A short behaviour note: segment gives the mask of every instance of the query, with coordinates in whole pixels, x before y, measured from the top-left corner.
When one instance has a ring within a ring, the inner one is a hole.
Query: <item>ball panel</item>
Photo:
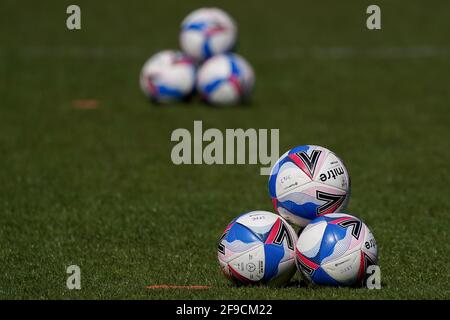
[[[283,246],[272,244],[265,244],[264,249],[266,258],[265,261],[265,270],[264,277],[265,283],[276,276],[278,272],[278,267],[283,258],[285,254]]]
[[[297,236],[295,232],[283,218],[279,217],[264,240],[265,245],[269,245],[274,244],[282,250],[284,254],[280,261],[288,260],[293,258],[294,254],[295,247],[297,240]]]
[[[220,105],[225,106],[234,104],[238,103],[239,99],[239,94],[235,86],[231,83],[224,80],[219,80],[218,85],[214,86],[214,90],[207,90],[204,92],[208,93],[207,98],[209,102],[216,105]]]
[[[314,198],[313,203],[316,204],[315,209],[315,215],[318,216],[335,212],[339,212],[347,203],[348,195],[346,191],[316,182],[312,182],[306,185],[305,185],[301,192],[309,195]]]
[[[372,233],[369,228],[365,225],[364,226],[365,233],[362,248],[362,249],[366,255],[370,258],[372,264],[376,264],[378,261],[378,253],[376,241]]]
[[[289,257],[291,258],[295,258],[295,247],[298,240],[297,232],[295,230],[287,221],[284,221],[285,224],[288,230],[292,240],[293,244],[293,246],[288,248],[291,250],[287,250],[285,247],[286,250],[285,251],[289,253]],[[287,245],[286,241],[285,244]],[[284,259],[283,260],[284,262]]]
[[[310,145],[304,145],[300,146],[297,146],[288,151],[288,155],[300,152],[307,152],[314,146]]]
[[[246,226],[242,224],[238,222],[233,225],[228,232],[224,240],[225,240],[229,243],[232,243],[234,241],[239,241],[245,243],[261,242],[261,239],[251,230]]]
[[[289,281],[294,275],[296,271],[295,261],[294,259],[290,259],[290,260],[280,262],[278,266],[278,270],[277,274],[267,283],[271,286],[279,286],[283,285]]]
[[[259,283],[268,284],[284,284],[292,275],[292,270],[295,270],[295,245],[297,238],[295,231],[283,218],[272,213],[264,211],[253,211],[238,217],[229,224],[219,242],[218,249],[218,259],[222,270],[226,276],[236,283],[245,284],[255,284]]]
[[[171,50],[165,50],[154,55],[148,59],[142,68],[139,81],[141,89],[148,97],[157,102],[166,102],[180,100],[192,93],[195,85],[195,68],[192,61],[185,55],[180,52]]]
[[[290,212],[284,208],[280,206],[278,206],[277,205],[276,210],[280,215],[281,216],[289,222],[295,225],[302,226],[304,226],[308,224],[310,220],[308,219],[303,218],[297,215],[295,215]]]
[[[336,212],[332,213],[330,213],[322,216],[321,218],[326,221],[329,222],[331,222],[335,224],[344,219],[341,218],[356,218],[351,215],[346,213]],[[338,222],[338,219],[342,219],[340,220]]]
[[[320,266],[308,258],[304,255],[297,249],[296,250],[296,259],[295,259],[298,270],[302,273],[305,278],[311,281],[313,276],[315,272]]]
[[[350,252],[355,250],[359,250],[358,246],[357,248],[351,246],[352,244],[353,237],[350,229],[345,229],[347,230],[339,230],[339,231],[344,233],[344,234],[343,238],[339,238],[339,236],[335,234],[335,242],[331,252],[326,256],[324,256],[322,260],[322,264],[329,262],[327,261],[332,261]],[[339,229],[343,229],[338,227],[334,226],[334,228]]]
[[[269,185],[269,193],[272,198],[277,198],[276,190],[277,178],[279,170],[281,164],[285,162],[285,159],[289,151],[287,151],[278,159],[272,168],[271,171],[268,181]]]
[[[300,226],[305,226],[307,222],[321,215],[344,210],[348,203],[350,195],[350,182],[347,171],[340,159],[327,149],[319,146],[307,145],[296,147],[290,150],[278,159],[271,171],[269,179],[269,193],[272,199],[274,206],[278,213],[290,221]],[[328,184],[326,183],[329,179],[339,181]],[[320,182],[320,177],[325,180]],[[349,188],[341,188],[346,186]]]
[[[212,82],[218,79],[226,79],[231,76],[231,68],[230,64],[226,55],[217,55],[207,60],[201,67],[198,72],[198,82],[200,85],[200,89],[202,89]]]
[[[215,54],[220,53],[226,52],[230,50],[234,47],[235,43],[236,34],[233,32],[228,32],[227,29],[218,29],[218,32],[212,30],[208,38],[208,42],[209,50],[208,52],[204,51],[204,57],[209,57]]]
[[[254,73],[253,69],[249,63],[242,57],[236,54],[228,54],[230,61],[231,68],[232,74],[236,79],[236,84],[239,88],[239,91],[243,98],[248,97],[253,89],[254,83]]]
[[[311,280],[314,284],[321,285],[332,286],[336,286],[336,287],[340,285],[341,284],[337,281],[326,272],[322,267],[319,267],[311,276]]]
[[[278,198],[277,206],[285,209],[292,214],[300,217],[306,219],[309,221],[316,217],[316,210],[319,205],[316,200],[315,196],[307,192],[302,192],[299,190],[295,190],[294,192],[290,192]]]
[[[325,263],[329,261],[332,261],[337,258],[345,254],[349,250],[352,240],[351,230],[347,229],[348,230],[343,230],[344,234],[345,234],[343,238],[340,239],[336,237],[337,238],[335,242],[334,247],[329,255],[324,257],[321,261],[321,263]]]
[[[314,178],[321,165],[324,160],[324,158],[329,151],[327,149],[317,146],[311,145],[306,146],[302,146],[292,149],[289,153],[289,158],[311,179],[315,179]]]
[[[340,210],[345,206],[347,197],[345,192],[339,189],[334,188],[322,185],[322,184],[314,182],[310,182],[297,187],[277,198],[277,206],[285,208],[288,211],[293,214],[308,220],[308,221],[314,219],[318,216]]]
[[[261,242],[256,242],[246,243],[239,240],[236,240],[232,242],[228,242],[227,240],[222,240],[221,244],[225,247],[224,248],[223,253],[219,251],[218,256],[219,260],[226,262],[227,262],[233,259],[238,255],[242,254],[248,251],[253,249],[255,247],[261,245]]]
[[[180,46],[186,54],[194,58],[203,56],[203,43],[205,42],[205,38],[202,32],[197,31],[199,30],[188,29],[181,32],[179,40],[180,42]]]
[[[335,249],[336,244],[341,240],[345,239],[347,232],[347,230],[337,225],[331,224],[329,222],[323,234],[323,236],[319,255],[314,258],[318,264],[323,263],[326,258],[331,256]],[[351,241],[350,239],[346,241]]]
[[[293,191],[297,188],[311,181],[311,180],[303,171],[299,169],[297,165],[296,165],[290,161],[287,161],[280,165],[279,169],[280,170],[276,173],[278,177],[276,180],[275,196],[279,198],[288,193]]]
[[[255,233],[260,235],[262,234],[266,234],[270,231],[272,227],[279,218],[278,216],[272,213],[265,211],[253,211],[239,217],[236,221],[250,229]],[[263,238],[259,238],[262,240]]]

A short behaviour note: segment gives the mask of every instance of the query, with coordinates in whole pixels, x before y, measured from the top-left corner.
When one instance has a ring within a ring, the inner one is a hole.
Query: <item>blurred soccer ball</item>
[[[346,286],[361,285],[366,276],[367,267],[377,263],[377,248],[374,236],[368,228],[362,221],[355,217],[347,214],[336,213],[334,214],[328,214],[317,218],[307,225],[299,237],[296,248],[296,263],[298,268],[306,278],[315,284],[334,286]]]
[[[184,99],[192,93],[195,86],[195,67],[192,60],[186,55],[178,51],[170,50],[165,50],[153,55],[144,65],[141,71],[140,78],[140,85],[143,92],[153,101],[163,103],[177,101]]]
[[[292,227],[281,217],[272,213],[263,211],[253,211],[240,216],[231,222],[225,230],[218,244],[218,259],[223,272],[229,279],[238,284],[265,284],[277,286],[286,284],[295,272],[295,251],[294,247],[297,240],[296,234]]]
[[[182,22],[180,36],[180,45],[183,51],[196,60],[201,61],[214,55],[230,51],[235,45],[237,37],[237,28],[235,23],[231,17],[223,10],[216,8],[200,8],[189,14]]]
[[[269,179],[269,192],[276,211],[290,222],[303,227],[310,221],[319,216],[330,213],[343,211],[347,206],[350,196],[350,179],[346,168],[343,163],[334,153],[327,149],[319,146],[306,145],[294,148],[285,153],[277,162],[272,169]]]
[[[254,73],[252,68],[248,62],[241,56],[233,53],[228,53],[215,56],[207,60],[200,68],[197,75],[197,89],[203,99],[208,102],[215,105],[231,105],[246,101],[249,99],[254,86]]]

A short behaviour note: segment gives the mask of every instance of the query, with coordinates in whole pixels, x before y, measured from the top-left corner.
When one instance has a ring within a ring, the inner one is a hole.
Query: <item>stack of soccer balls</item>
[[[153,55],[143,66],[140,76],[140,85],[142,90],[153,102],[164,103],[187,100],[197,91],[204,101],[214,105],[230,105],[248,101],[254,85],[254,72],[249,63],[240,55],[231,52],[235,47],[237,39],[237,29],[236,24],[230,16],[222,10],[217,8],[201,8],[188,15],[181,24],[180,39],[180,44],[182,51],[166,50]]]
[[[317,146],[307,145],[294,148],[282,155],[273,168],[269,180],[269,192],[278,215],[264,211],[253,211],[237,217],[227,226],[219,241],[218,248],[218,259],[222,270],[229,279],[238,284],[266,284],[278,286],[286,284],[298,269],[307,281],[320,285],[341,286],[354,286],[363,284],[368,266],[377,263],[377,248],[373,234],[361,220],[354,216],[344,213],[350,197],[350,178],[343,162],[330,150]],[[302,229],[298,237],[290,223]]]

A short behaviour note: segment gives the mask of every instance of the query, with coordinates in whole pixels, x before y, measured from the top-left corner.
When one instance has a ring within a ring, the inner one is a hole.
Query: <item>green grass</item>
[[[197,103],[151,108],[138,89],[138,72],[146,58],[157,50],[177,46],[178,23],[190,11],[212,1],[77,1],[82,9],[82,31],[70,32],[65,27],[65,9],[72,1],[21,2],[2,0],[0,10],[5,16],[0,23],[0,279],[0,299],[30,298],[37,299],[55,298],[226,299],[450,299],[449,145],[450,57],[449,1],[409,2],[377,1],[382,9],[382,31],[368,31],[365,27],[367,1],[321,1],[315,4],[304,1],[221,1],[213,3],[228,10],[240,24],[239,51],[253,64],[257,75],[257,86],[251,107],[216,109]],[[233,288],[220,273],[216,259],[216,242],[226,224],[239,213],[256,209],[273,210],[267,191],[267,177],[259,176],[259,166],[174,166],[170,160],[172,130],[182,127],[192,131],[194,120],[203,120],[204,128],[280,128],[280,153],[299,144],[317,144],[329,147],[345,160],[352,178],[353,187],[349,210],[366,221],[378,241],[383,290],[314,288]],[[65,287],[67,265],[78,264],[82,271],[82,291],[69,291]],[[211,289],[201,291],[144,289],[148,284],[208,285]],[[73,99],[97,99],[101,105],[96,110],[79,110],[72,107]]]

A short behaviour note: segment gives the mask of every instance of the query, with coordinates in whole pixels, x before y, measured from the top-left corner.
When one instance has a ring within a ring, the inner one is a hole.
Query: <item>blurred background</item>
[[[449,164],[450,37],[449,1],[375,1],[381,8],[382,30],[366,30],[366,8],[374,1],[192,1],[21,1],[1,0],[0,9],[0,127],[0,298],[292,298],[449,298]],[[378,291],[326,288],[315,290],[292,287],[274,290],[263,288],[232,288],[220,273],[216,259],[216,241],[228,222],[240,213],[256,209],[272,210],[266,177],[259,175],[259,165],[174,166],[170,159],[172,130],[179,128],[193,129],[193,120],[203,120],[203,128],[280,128],[280,154],[299,144],[320,144],[336,152],[347,163],[353,186],[349,210],[363,219],[372,228],[379,245],[383,289]],[[180,23],[189,12],[203,6],[217,6],[227,11],[239,25],[238,51],[255,67],[256,88],[250,105],[219,109],[206,106],[195,99],[190,105],[151,106],[140,91],[138,81],[140,69],[149,56],[162,49],[177,48]],[[145,289],[146,284],[205,284],[212,288],[202,291],[154,291]],[[70,291],[65,288],[66,266],[77,263],[82,269],[82,291]],[[71,4],[80,5],[82,29],[74,32],[66,29],[66,7]]]

